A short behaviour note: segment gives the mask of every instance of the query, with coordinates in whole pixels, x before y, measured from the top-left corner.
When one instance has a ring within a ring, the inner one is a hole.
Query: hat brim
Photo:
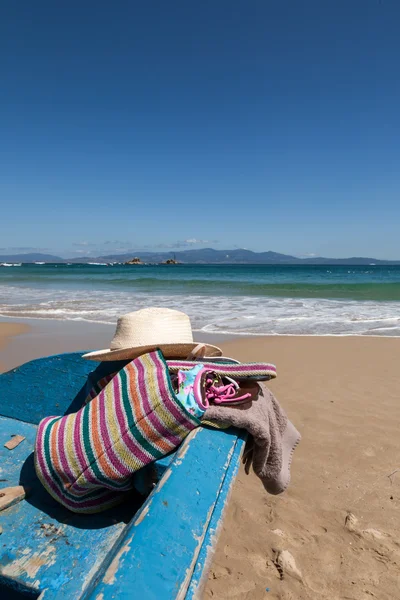
[[[166,358],[185,358],[199,345],[199,341],[194,343],[149,345],[115,350],[106,349],[87,353],[82,356],[85,359],[99,361],[113,361],[133,359],[145,353],[160,349]],[[205,347],[205,355],[211,357],[217,357],[222,355],[222,351],[219,347],[206,343],[201,345]]]

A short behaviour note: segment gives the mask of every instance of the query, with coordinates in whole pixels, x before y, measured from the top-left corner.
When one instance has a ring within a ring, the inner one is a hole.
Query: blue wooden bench
[[[97,515],[75,515],[56,503],[41,486],[36,477],[33,464],[33,450],[37,424],[44,416],[71,413],[80,408],[94,380],[122,367],[125,363],[97,363],[83,360],[80,354],[72,353],[35,360],[0,376],[0,487],[22,485],[28,490],[26,499],[0,512],[0,599],[5,600],[29,599],[52,600],[134,598],[142,600],[192,599],[201,597],[202,585],[206,580],[226,502],[238,469],[246,437],[237,430],[220,431],[203,428],[196,429],[175,453],[150,466],[153,488],[149,494],[146,472],[140,471],[137,482],[138,492],[121,506]],[[25,435],[25,440],[12,451],[3,446],[15,434]]]

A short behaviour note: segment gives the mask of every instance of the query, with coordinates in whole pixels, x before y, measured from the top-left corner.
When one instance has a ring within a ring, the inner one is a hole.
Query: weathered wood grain
[[[25,438],[26,437],[17,434],[12,436],[10,440],[5,443],[4,445],[8,450],[12,450],[18,446]]]
[[[26,492],[25,488],[21,486],[12,486],[14,487],[0,488],[0,511],[10,507],[18,502],[19,502],[25,498]]]
[[[98,515],[75,515],[56,503],[45,491],[36,477],[33,461],[33,451],[37,423],[45,416],[74,412],[80,408],[93,382],[121,367],[126,363],[95,363],[83,360],[80,354],[75,353],[39,359],[0,376],[0,430],[0,478],[7,481],[7,486],[22,486],[31,488],[26,499],[2,511],[1,520],[3,530],[0,548],[0,597],[6,599],[10,591],[33,598],[41,597],[45,600],[63,600],[143,598],[147,600],[190,599],[197,597],[215,546],[215,542],[228,494],[235,477],[245,439],[234,430],[220,431],[199,428],[187,439],[177,452],[151,466],[154,476],[161,479],[145,502],[139,494],[131,495],[124,505]],[[26,440],[10,452],[4,445],[16,432]],[[151,490],[150,478],[141,475],[137,481],[138,488],[147,493]]]

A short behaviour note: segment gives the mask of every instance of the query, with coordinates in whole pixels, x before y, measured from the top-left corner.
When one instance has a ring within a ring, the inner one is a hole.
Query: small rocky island
[[[141,265],[143,264],[140,258],[136,257],[135,257],[130,260],[125,262],[124,264],[127,265]]]

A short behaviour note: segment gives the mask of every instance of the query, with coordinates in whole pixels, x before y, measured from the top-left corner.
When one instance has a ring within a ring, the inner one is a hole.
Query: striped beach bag
[[[76,413],[60,417],[47,417],[40,422],[35,444],[35,468],[41,483],[52,496],[71,511],[79,513],[98,513],[126,499],[126,492],[132,489],[132,476],[137,470],[167,454],[179,446],[189,432],[200,425],[200,421],[186,410],[176,397],[171,382],[167,365],[160,351],[153,351],[131,361],[111,379],[98,395]]]

